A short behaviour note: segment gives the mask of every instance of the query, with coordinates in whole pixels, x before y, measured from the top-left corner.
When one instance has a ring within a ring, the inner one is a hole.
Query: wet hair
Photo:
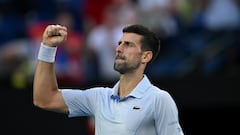
[[[134,25],[129,25],[124,27],[122,31],[124,33],[133,33],[143,36],[143,37],[140,42],[141,42],[142,45],[141,48],[143,51],[152,51],[153,55],[153,57],[151,61],[149,62],[152,62],[157,57],[160,50],[160,41],[156,34],[148,28],[142,25],[138,24],[132,24]]]

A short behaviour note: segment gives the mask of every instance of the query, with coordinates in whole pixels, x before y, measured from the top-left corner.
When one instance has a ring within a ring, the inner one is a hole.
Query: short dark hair
[[[156,34],[148,28],[142,25],[138,24],[134,24],[126,26],[125,26],[122,31],[124,33],[135,33],[143,36],[142,40],[140,41],[142,44],[141,49],[145,51],[152,51],[153,55],[153,57],[151,61],[149,62],[152,62],[157,57],[160,50],[160,41]]]

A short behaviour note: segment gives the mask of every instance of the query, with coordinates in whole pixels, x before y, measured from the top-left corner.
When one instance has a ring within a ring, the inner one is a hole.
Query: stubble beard
[[[123,61],[125,62],[116,62],[115,60],[114,65],[114,70],[119,72],[121,74],[131,73],[135,71],[135,70],[139,68],[140,64],[140,62],[133,63],[131,64],[127,64],[127,62]]]

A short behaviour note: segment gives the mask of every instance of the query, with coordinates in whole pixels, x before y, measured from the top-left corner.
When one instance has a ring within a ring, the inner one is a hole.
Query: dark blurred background
[[[38,50],[44,28],[49,24],[61,24],[68,27],[69,34],[67,42],[58,48],[55,67],[60,88],[87,88],[97,86],[112,86],[118,80],[118,74],[112,69],[114,50],[121,35],[122,26],[132,23],[140,23],[147,26],[157,33],[161,41],[161,50],[159,56],[147,69],[146,73],[154,84],[167,91],[173,96],[179,109],[180,122],[186,135],[206,135],[235,134],[239,131],[240,95],[240,0],[100,0],[20,0],[0,0],[0,76],[1,134],[33,134],[84,135],[92,135],[94,127],[92,118],[85,117],[68,119],[66,115],[51,112],[34,107],[32,101],[32,84]]]

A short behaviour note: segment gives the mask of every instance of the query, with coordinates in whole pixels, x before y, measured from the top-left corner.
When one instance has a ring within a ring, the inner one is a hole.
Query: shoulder
[[[94,96],[107,94],[112,92],[112,89],[108,87],[92,87],[94,88],[79,89],[63,89],[61,90],[63,94],[68,95],[66,94],[73,95],[86,95],[84,96],[90,95]]]
[[[154,99],[155,103],[160,104],[170,103],[174,103],[173,97],[172,97],[168,91],[166,90],[161,89],[155,86],[152,86],[151,88],[151,92],[152,96]]]
[[[112,88],[106,87],[93,87],[95,88],[86,89],[85,91],[90,93],[94,93],[102,95],[103,94],[107,94],[112,92]]]
[[[159,87],[152,85],[151,89],[151,93],[154,93],[155,96],[159,98],[162,97],[170,97],[168,96],[172,97],[171,96],[167,90],[160,89]]]
[[[156,114],[162,113],[164,111],[171,112],[175,114],[179,113],[178,112],[177,106],[175,102],[173,97],[172,96],[168,91],[160,89],[156,87],[155,86],[152,90],[154,94],[153,94],[152,98],[153,96],[153,108],[155,108],[154,111]]]

